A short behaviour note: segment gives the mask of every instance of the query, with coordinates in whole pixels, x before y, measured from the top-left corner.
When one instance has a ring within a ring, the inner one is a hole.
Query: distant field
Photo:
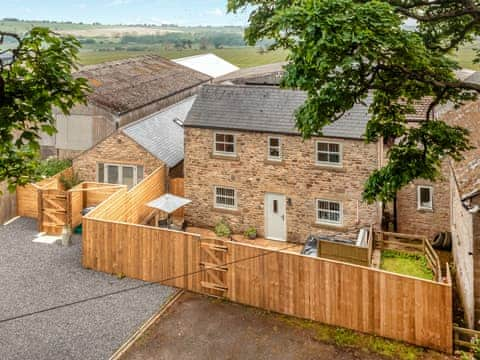
[[[475,57],[475,53],[474,48],[480,47],[480,44],[476,43],[478,44],[474,44],[464,47],[458,51],[455,57],[456,59],[463,68],[465,68],[473,70],[480,70],[480,64],[475,64],[473,61]]]
[[[241,68],[268,64],[278,62],[285,61],[287,55],[287,51],[279,51],[260,53],[257,48],[249,47],[244,47],[240,48],[232,48],[216,49],[198,50],[194,49],[180,50],[166,50],[160,49],[153,51],[91,51],[85,50],[80,53],[80,63],[83,65],[88,65],[123,59],[130,57],[139,56],[147,54],[157,54],[165,57],[171,59],[201,54],[208,53],[213,53],[232,63]]]

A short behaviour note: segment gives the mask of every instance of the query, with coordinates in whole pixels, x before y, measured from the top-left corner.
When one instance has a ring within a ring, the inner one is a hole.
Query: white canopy
[[[171,194],[167,193],[156,199],[149,202],[146,206],[160,210],[166,213],[170,214],[179,209],[192,202],[191,200]]]

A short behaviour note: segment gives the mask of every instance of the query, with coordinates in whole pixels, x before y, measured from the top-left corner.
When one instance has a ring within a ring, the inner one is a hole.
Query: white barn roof
[[[184,66],[201,73],[205,74],[214,78],[220,77],[238,70],[240,69],[238,67],[215,55],[216,54],[208,53],[210,54],[205,54],[181,58],[172,60],[172,61],[176,63]]]

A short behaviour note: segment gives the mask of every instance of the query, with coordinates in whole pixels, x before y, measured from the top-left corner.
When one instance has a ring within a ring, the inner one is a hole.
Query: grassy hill
[[[259,47],[248,47],[244,45],[243,36],[243,28],[231,26],[217,27],[208,26],[200,27],[187,27],[171,25],[154,26],[150,25],[118,25],[84,24],[65,22],[6,20],[0,20],[0,30],[18,33],[23,33],[34,27],[47,27],[56,32],[63,34],[70,34],[76,36],[82,43],[80,58],[81,65],[89,65],[103,62],[148,54],[158,54],[170,59],[206,53],[214,53],[228,61],[240,67],[246,67],[262,65],[286,60],[287,51],[265,52],[261,50],[262,43]]]

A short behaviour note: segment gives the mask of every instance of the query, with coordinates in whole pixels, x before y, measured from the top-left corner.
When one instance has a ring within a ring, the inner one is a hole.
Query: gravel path
[[[9,225],[0,227],[0,359],[107,359],[139,327],[158,310],[165,301],[176,292],[173,288],[127,279],[121,279],[101,273],[83,269],[80,264],[81,252],[81,241],[79,237],[75,238],[73,246],[66,248],[56,245],[39,244],[32,241],[37,232],[35,220],[21,218]]]

